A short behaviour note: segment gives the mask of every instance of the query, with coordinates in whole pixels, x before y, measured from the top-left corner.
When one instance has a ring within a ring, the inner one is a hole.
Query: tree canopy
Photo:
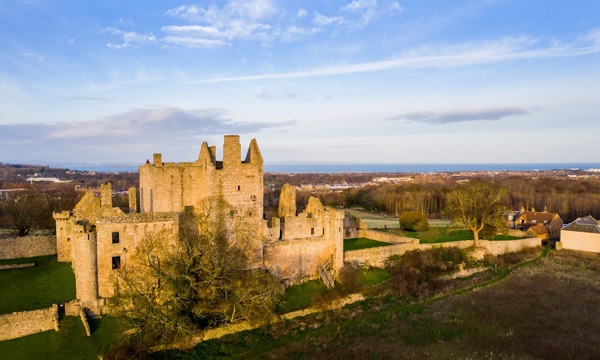
[[[448,195],[447,206],[447,212],[453,222],[452,226],[456,228],[461,228],[473,231],[475,247],[479,245],[479,233],[487,226],[491,226],[497,229],[502,228],[506,226],[504,219],[506,209],[502,202],[507,193],[504,189],[497,187],[482,179],[477,179],[470,182],[463,187],[453,191]]]

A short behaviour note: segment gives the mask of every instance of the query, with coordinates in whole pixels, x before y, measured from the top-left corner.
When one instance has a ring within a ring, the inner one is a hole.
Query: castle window
[[[235,214],[235,211],[233,210],[231,210],[229,214],[230,218],[233,218]]]
[[[323,235],[325,235],[325,228],[323,228],[322,231]]]
[[[314,235],[315,231],[315,229],[313,228],[311,228],[311,235]]]
[[[112,244],[118,244],[120,241],[119,232],[112,232]]]
[[[121,261],[120,256],[113,256],[112,259],[112,269],[115,270],[121,269]]]
[[[241,190],[241,186],[239,184],[237,187],[238,192],[239,191]]]

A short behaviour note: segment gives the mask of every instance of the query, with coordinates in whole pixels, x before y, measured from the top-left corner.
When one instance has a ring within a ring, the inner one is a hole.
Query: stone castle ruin
[[[326,282],[332,282],[330,270],[334,272],[343,266],[343,228],[344,212],[323,206],[318,198],[310,198],[305,210],[297,214],[294,187],[286,185],[282,188],[276,217],[264,219],[263,159],[255,139],[251,140],[245,160],[241,159],[240,136],[226,135],[224,141],[222,161],[217,161],[217,147],[202,143],[197,161],[192,162],[172,163],[163,162],[161,154],[154,154],[153,160],[139,167],[139,213],[135,187],[129,189],[129,213],[112,206],[111,184],[102,185],[100,198],[88,192],[72,210],[55,213],[58,261],[71,262],[75,275],[77,296],[82,306],[101,314],[108,298],[114,295],[113,279],[116,271],[129,261],[138,246],[150,236],[166,233],[176,240],[179,234],[181,216],[206,200],[215,197],[223,198],[229,206],[229,212],[224,217],[230,240],[235,241],[236,233],[233,229],[242,224],[251,236],[244,238],[244,248],[251,253],[252,267],[265,269],[291,283],[301,279],[323,277]]]

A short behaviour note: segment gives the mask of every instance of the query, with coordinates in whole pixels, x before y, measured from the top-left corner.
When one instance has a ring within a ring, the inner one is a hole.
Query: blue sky
[[[241,134],[244,151],[251,138],[257,138],[266,162],[439,163],[599,162],[600,146],[600,2],[596,0],[561,1],[543,0],[402,1],[365,0],[333,1],[132,1],[2,0],[0,10],[0,161],[39,163],[142,163],[155,152],[161,152],[165,161],[194,161],[203,140],[220,148],[225,134]]]

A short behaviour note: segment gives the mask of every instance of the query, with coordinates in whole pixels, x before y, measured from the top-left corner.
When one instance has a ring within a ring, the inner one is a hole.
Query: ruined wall
[[[370,265],[368,266],[383,267],[385,264],[385,260],[394,255],[402,255],[408,251],[415,250],[419,248],[418,240],[412,239],[412,242],[400,243],[387,246],[383,246],[365,249],[356,250],[352,250],[344,252],[344,258],[345,262],[357,263],[362,266]]]
[[[0,259],[11,259],[53,255],[57,253],[56,240],[55,236],[27,236],[23,237],[16,237],[4,239],[0,239]]]
[[[600,234],[594,233],[589,233],[574,231],[564,230],[563,228],[560,235],[560,241],[564,249],[583,251],[589,252],[600,253]]]
[[[13,339],[28,335],[50,330],[58,331],[58,309],[57,305],[53,305],[51,308],[21,312],[17,312],[9,314],[0,315],[0,341]]]
[[[292,185],[286,183],[282,187],[279,197],[278,205],[277,210],[277,217],[281,218],[295,216],[297,211],[296,204],[296,188]]]
[[[399,243],[413,242],[415,239],[411,238],[398,236],[396,235],[374,230],[362,229],[358,229],[358,237],[371,239],[372,240],[380,241],[394,244]]]
[[[265,266],[274,274],[283,278],[295,280],[306,277],[313,278],[318,276],[317,268],[332,260],[332,257],[336,250],[335,243],[322,237],[317,238],[289,240],[285,241],[279,241],[266,246],[264,251]]]
[[[527,238],[525,239],[516,240],[498,241],[480,240],[480,246],[486,248],[489,254],[497,256],[502,254],[521,251],[525,249],[535,247],[542,246],[542,239],[538,238]]]
[[[73,238],[72,235],[74,230],[73,227],[73,221],[71,221],[70,216],[71,216],[69,211],[62,211],[64,212],[54,213],[53,216],[56,222],[56,239],[55,243],[57,256],[57,260],[60,262],[72,262],[72,242]]]
[[[419,240],[410,238],[397,237],[394,241],[395,245],[376,247],[367,249],[353,250],[344,252],[344,261],[358,263],[359,265],[384,266],[386,260],[389,256],[396,255],[400,256],[408,251],[417,250],[427,250],[435,248],[448,247],[457,247],[463,249],[470,248],[473,244],[473,240],[466,240],[450,242],[425,244],[419,244]],[[533,247],[541,246],[541,239],[537,238],[527,238],[527,239],[499,241],[480,240],[480,247],[485,248],[488,253],[495,256],[511,252],[516,252]],[[392,242],[384,240],[394,235],[374,231],[362,233],[364,235],[375,235],[373,236],[360,236],[375,240],[392,243]],[[388,236],[379,236],[381,234]],[[372,237],[379,237],[375,239]]]
[[[150,237],[165,236],[174,242],[174,237],[178,235],[179,217],[174,213],[156,213],[152,214],[128,214],[115,217],[103,217],[96,222],[97,244],[97,264],[98,296],[102,298],[112,297],[114,293],[114,273],[119,270],[113,261],[117,261],[121,267],[126,264],[135,253],[139,245]]]

